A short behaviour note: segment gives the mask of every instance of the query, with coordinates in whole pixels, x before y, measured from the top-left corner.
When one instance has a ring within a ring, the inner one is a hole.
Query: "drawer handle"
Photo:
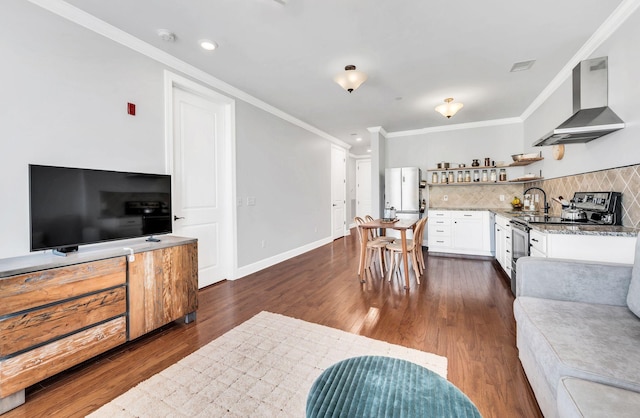
[[[444,232],[444,230],[436,230],[436,232]]]
[[[471,214],[465,214],[462,216],[469,217],[474,216]]]
[[[444,243],[444,241],[435,241],[438,243]]]
[[[510,251],[508,250],[505,251],[508,253],[510,253]]]
[[[510,237],[508,236],[506,236],[505,239],[510,239]]]
[[[537,239],[533,238],[530,239],[534,242],[539,242]]]

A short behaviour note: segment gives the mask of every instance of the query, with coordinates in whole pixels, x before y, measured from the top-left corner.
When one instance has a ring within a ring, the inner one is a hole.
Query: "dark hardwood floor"
[[[396,278],[390,284],[375,275],[361,285],[357,278],[358,247],[353,235],[236,281],[225,281],[201,290],[196,323],[187,324],[171,324],[159,330],[27,389],[27,404],[5,414],[2,418],[51,416],[72,417],[85,415],[263,310],[290,316],[448,357],[448,379],[470,397],[484,417],[542,417],[519,362],[515,345],[515,324],[512,311],[513,299],[506,280],[492,261],[424,255],[428,266],[418,286],[412,275],[410,291],[405,291]]]

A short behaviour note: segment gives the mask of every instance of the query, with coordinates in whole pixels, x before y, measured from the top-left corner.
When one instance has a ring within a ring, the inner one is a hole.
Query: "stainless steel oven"
[[[530,256],[529,235],[530,227],[525,223],[520,222],[516,219],[512,219],[511,222],[512,259],[511,280],[511,290],[515,297],[516,291],[516,263],[519,257]]]

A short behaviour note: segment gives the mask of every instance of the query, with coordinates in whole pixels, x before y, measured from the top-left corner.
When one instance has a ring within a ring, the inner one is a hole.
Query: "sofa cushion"
[[[630,285],[629,290],[627,296],[627,304],[630,310],[636,315],[640,318],[640,234],[636,241],[636,249],[635,253],[634,266],[632,270],[632,276]]]
[[[558,416],[565,418],[600,417],[637,418],[640,410],[640,393],[584,380],[573,378],[563,378],[559,383],[557,399]]]
[[[582,378],[634,390],[640,392],[640,320],[625,307],[562,301],[524,297],[518,297],[514,304],[514,312],[518,327],[518,345],[526,344],[536,358],[537,365],[543,369],[543,373],[553,393],[557,393],[557,386],[561,377],[570,376]]]

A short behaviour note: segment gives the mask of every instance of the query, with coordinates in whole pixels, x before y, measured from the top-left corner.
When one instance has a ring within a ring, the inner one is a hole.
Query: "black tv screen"
[[[29,165],[30,225],[30,233],[31,251],[54,249],[64,252],[75,249],[79,245],[115,240],[172,233],[171,208],[171,175],[123,172],[37,165]]]

